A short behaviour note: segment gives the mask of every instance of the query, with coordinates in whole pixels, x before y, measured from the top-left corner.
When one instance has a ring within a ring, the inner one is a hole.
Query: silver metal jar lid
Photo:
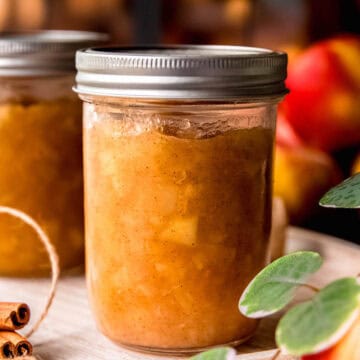
[[[76,60],[77,75],[75,91],[82,94],[106,96],[163,99],[216,99],[276,95],[282,95],[287,92],[284,82],[286,77],[287,57],[285,53],[272,51],[267,49],[237,46],[200,46],[184,45],[182,46],[154,47],[110,47],[85,49],[77,51]]]
[[[51,30],[47,31],[25,32],[14,32],[2,33],[0,36],[0,77],[6,77],[29,76],[41,76],[60,73],[75,71],[75,54],[76,50],[86,47],[103,44],[108,40],[108,35],[94,32],[81,31]]]

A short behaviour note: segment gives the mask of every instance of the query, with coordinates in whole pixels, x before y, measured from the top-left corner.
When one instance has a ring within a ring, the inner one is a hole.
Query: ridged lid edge
[[[114,48],[110,47],[86,49],[78,51],[76,57],[76,66],[78,71],[76,91],[82,93],[113,96],[145,97],[164,98],[204,98],[233,97],[245,95],[270,95],[287,93],[284,82],[286,77],[287,55],[281,52],[276,52],[266,49],[235,46],[207,46],[185,45],[186,46]]]

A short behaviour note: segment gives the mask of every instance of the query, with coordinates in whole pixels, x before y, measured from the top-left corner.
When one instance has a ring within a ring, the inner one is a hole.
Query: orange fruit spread
[[[87,278],[91,302],[99,327],[103,333],[116,342],[126,345],[164,349],[176,349],[196,348],[242,340],[254,332],[257,322],[243,317],[237,308],[240,295],[250,280],[266,264],[270,225],[271,191],[271,164],[273,131],[260,127],[230,131],[208,138],[180,138],[155,129],[132,135],[121,134],[119,121],[107,118],[87,125],[85,120],[84,148],[85,152],[85,202],[87,266]]]
[[[82,263],[83,257],[82,162],[81,119],[81,103],[77,100],[59,99],[48,101],[9,102],[0,104],[0,204],[16,208],[25,212],[36,220],[53,242],[59,254],[62,267],[69,268]],[[17,219],[5,214],[0,214],[0,274],[24,276],[42,275],[49,271],[50,265],[45,249],[31,228]]]

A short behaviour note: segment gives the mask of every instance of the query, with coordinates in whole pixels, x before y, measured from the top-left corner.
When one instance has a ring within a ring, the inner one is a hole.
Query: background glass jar
[[[179,47],[158,49],[99,49],[77,52],[77,90],[84,102],[85,209],[87,276],[91,303],[100,330],[115,342],[145,351],[172,353],[192,352],[220,344],[238,344],[251,336],[257,326],[257,321],[241,317],[237,305],[242,291],[250,280],[267,262],[271,214],[272,164],[273,142],[277,103],[285,92],[286,55],[265,50],[237,47]]]
[[[62,268],[70,268],[82,263],[83,255],[83,224],[82,151],[81,104],[71,90],[74,79],[74,56],[77,48],[104,41],[104,35],[95,33],[66,31],[46,31],[37,33],[21,34],[7,34],[0,36],[0,204],[21,210],[33,217],[48,234],[59,254]],[[40,275],[49,272],[50,266],[46,252],[33,230],[19,220],[8,215],[0,214],[0,275],[25,276]]]

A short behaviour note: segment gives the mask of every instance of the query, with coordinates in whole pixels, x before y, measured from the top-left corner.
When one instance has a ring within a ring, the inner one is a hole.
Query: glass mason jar
[[[85,219],[87,280],[92,308],[101,331],[116,343],[139,350],[175,354],[198,351],[220,344],[237,344],[252,336],[258,321],[245,318],[239,313],[238,302],[243,290],[251,279],[268,261],[271,208],[273,143],[277,104],[285,94],[286,54],[256,48],[209,46],[187,46],[166,48],[103,48],[83,50],[77,53],[77,91],[84,102]]]
[[[83,260],[83,200],[81,103],[71,90],[74,81],[75,61],[75,51],[79,48],[104,41],[104,35],[90,32],[58,31],[45,31],[25,34],[7,34],[0,36],[0,166],[0,205],[12,207],[25,212],[36,220],[47,233],[58,251],[62,268],[70,268],[81,264]],[[48,257],[38,237],[30,227],[10,215],[0,214],[0,274],[14,276],[30,276],[46,274],[50,268]]]

